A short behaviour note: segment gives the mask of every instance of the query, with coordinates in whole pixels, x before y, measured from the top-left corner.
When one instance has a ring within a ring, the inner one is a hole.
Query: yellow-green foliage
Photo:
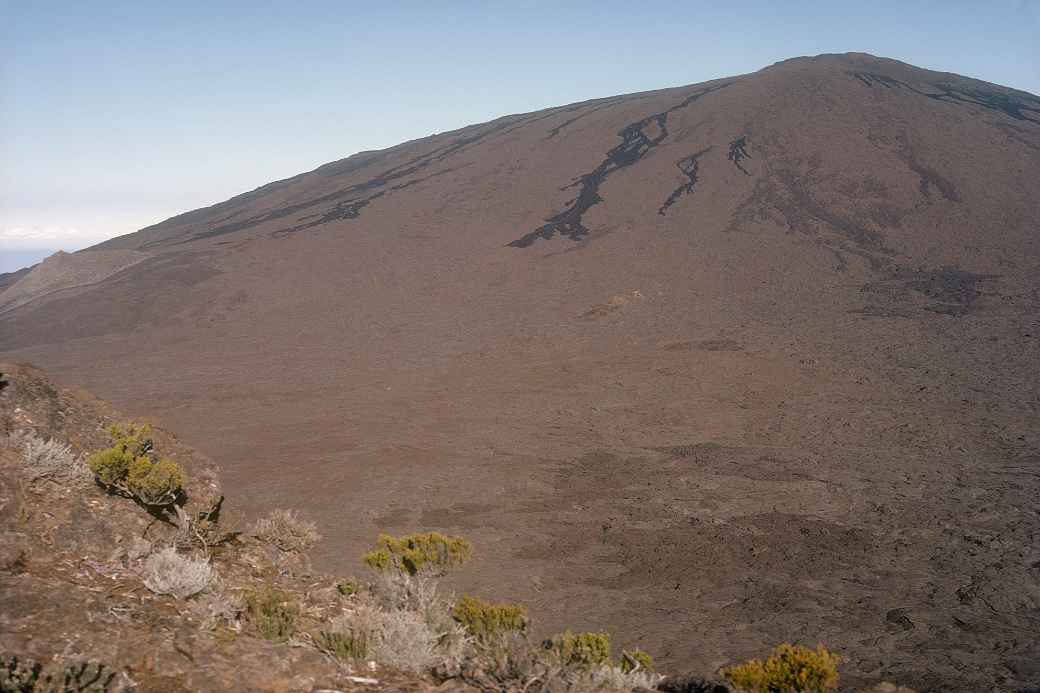
[[[243,596],[246,607],[246,614],[248,619],[263,637],[270,640],[283,641],[287,639],[293,634],[298,610],[289,595],[272,587],[265,586],[254,590],[247,590]]]
[[[95,452],[88,459],[88,465],[91,470],[102,483],[111,486],[125,480],[128,474],[130,465],[135,458],[131,455],[114,447]]]
[[[575,634],[568,630],[546,642],[546,647],[557,656],[562,664],[584,667],[592,667],[609,663],[611,655],[611,644],[609,634],[590,632]]]
[[[655,672],[655,665],[652,656],[645,651],[638,649],[632,650],[623,650],[620,658],[619,667],[624,673],[629,673],[634,671]]]
[[[127,485],[131,492],[147,505],[161,505],[174,501],[185,483],[185,476],[180,466],[168,458],[163,458],[155,462],[145,457],[139,457],[131,463],[127,481]]]
[[[348,632],[328,631],[320,631],[317,641],[320,648],[341,659],[348,660],[360,660],[368,656],[370,647],[367,634],[362,630]]]
[[[378,539],[376,548],[363,555],[362,560],[372,568],[383,572],[395,571],[415,576],[420,573],[441,573],[451,567],[460,565],[470,558],[472,551],[472,544],[464,538],[447,536],[436,532],[419,533],[397,537],[381,534]]]
[[[339,582],[338,582],[336,586],[339,593],[344,596],[352,596],[358,594],[362,589],[362,584],[353,578],[348,578]]]
[[[145,457],[152,447],[152,441],[146,437],[151,430],[148,425],[138,426],[131,423],[122,426],[115,423],[108,429],[114,445],[90,455],[87,465],[104,484],[114,485],[124,482],[128,476],[131,464],[139,457]]]
[[[493,604],[478,598],[466,596],[459,600],[455,605],[452,612],[454,620],[460,624],[472,635],[481,640],[509,632],[525,632],[528,625],[526,609],[521,606],[510,604]]]
[[[88,466],[102,483],[111,488],[136,498],[146,505],[168,505],[174,502],[181,493],[185,480],[184,472],[178,464],[166,458],[154,461],[149,457],[153,442],[147,437],[151,427],[146,425],[127,424],[123,426],[114,425],[108,430],[113,440],[113,445],[89,456]]]
[[[764,662],[754,659],[740,665],[723,669],[721,673],[736,689],[750,693],[824,693],[837,689],[839,676],[836,668],[840,658],[821,645],[815,650],[785,643],[777,646],[772,655]]]

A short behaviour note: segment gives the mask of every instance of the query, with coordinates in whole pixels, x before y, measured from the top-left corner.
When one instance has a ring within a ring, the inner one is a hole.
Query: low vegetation
[[[737,690],[748,693],[826,693],[837,689],[839,677],[837,668],[840,658],[821,645],[814,651],[804,646],[785,644],[778,645],[772,655],[764,661],[756,659],[722,670],[722,675]]]
[[[186,599],[202,592],[209,586],[214,574],[209,560],[193,558],[181,555],[173,547],[167,547],[149,556],[145,559],[142,571],[145,586],[154,593],[168,595],[181,599]]]
[[[384,671],[463,681],[485,690],[521,690],[547,693],[609,689],[654,689],[661,681],[649,652],[625,648],[615,660],[609,633],[566,631],[546,640],[532,640],[529,612],[521,605],[466,596],[457,599],[440,593],[438,578],[469,560],[474,549],[467,539],[431,532],[395,536],[380,535],[375,546],[360,558],[374,571],[371,579],[345,578],[320,585],[308,571],[293,573],[308,563],[304,554],[320,538],[315,525],[289,510],[275,510],[257,521],[246,535],[219,529],[220,500],[210,510],[189,512],[183,504],[185,476],[179,464],[155,455],[147,426],[113,426],[111,446],[90,456],[86,463],[65,444],[24,433],[16,439],[29,478],[76,483],[93,475],[106,489],[131,498],[150,509],[167,508],[170,512],[154,515],[153,525],[164,527],[164,535],[124,539],[112,560],[138,575],[152,593],[189,601],[183,612],[217,638],[255,637],[319,650],[342,671]],[[729,687],[748,693],[826,693],[837,689],[839,658],[821,646],[815,650],[784,643],[766,661],[754,660],[720,670]],[[36,690],[44,671],[11,658],[2,674],[0,690]],[[45,676],[76,676],[88,671],[72,669]],[[218,573],[218,565],[237,572],[226,579]],[[273,557],[265,546],[275,546],[281,553]]]
[[[45,480],[57,483],[76,486],[89,481],[92,475],[81,457],[73,453],[70,446],[53,439],[45,440],[29,432],[14,437],[15,446],[21,449],[23,462],[28,471],[31,483]]]
[[[452,611],[453,618],[472,636],[482,640],[499,636],[508,632],[525,633],[529,624],[525,607],[511,604],[493,604],[475,597],[464,597],[457,601]]]
[[[182,499],[186,477],[180,465],[167,458],[153,458],[153,442],[148,436],[151,427],[128,424],[123,426],[113,425],[109,430],[114,445],[90,456],[87,464],[100,483],[113,492],[133,498],[148,507],[162,508],[171,506]]]
[[[363,561],[372,568],[382,572],[396,572],[414,576],[421,575],[441,575],[449,569],[464,564],[472,555],[472,544],[464,538],[446,536],[436,532],[412,534],[398,537],[383,534],[379,536],[376,548],[363,555]]]
[[[590,632],[576,634],[567,631],[545,642],[544,647],[555,655],[565,666],[575,666],[589,668],[610,663],[611,656],[611,640],[609,634]]]
[[[320,649],[342,660],[359,662],[365,659],[370,652],[369,639],[369,634],[363,630],[355,628],[352,623],[338,623],[334,621],[330,626],[329,630],[320,631],[316,641]]]
[[[336,587],[340,595],[347,597],[353,596],[361,592],[362,588],[362,584],[353,577],[337,582]]]
[[[299,517],[295,511],[277,509],[255,523],[252,532],[255,537],[285,552],[295,553],[304,552],[321,539],[316,525]]]
[[[654,660],[650,654],[640,649],[635,649],[631,650],[624,650],[619,660],[619,667],[624,673],[629,673],[641,671],[651,673],[656,671]]]
[[[118,693],[135,690],[124,675],[99,662],[87,661],[68,662],[60,661],[45,665],[35,661],[22,659],[15,656],[0,657],[0,690],[4,693]]]
[[[299,608],[290,594],[270,586],[265,586],[245,591],[243,597],[247,619],[259,635],[269,640],[284,641],[290,638],[294,633]]]

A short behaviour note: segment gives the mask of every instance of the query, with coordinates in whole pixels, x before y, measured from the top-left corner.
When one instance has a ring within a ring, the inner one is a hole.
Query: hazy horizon
[[[16,270],[57,250],[76,250],[343,157],[510,114],[622,93],[669,87],[754,71],[785,58],[831,52],[863,51],[933,69],[951,71],[1035,93],[1040,92],[1040,3],[1012,0],[983,7],[968,3],[929,3],[907,10],[897,4],[812,3],[792,9],[763,2],[730,3],[724,9],[698,2],[677,8],[642,8],[634,18],[628,5],[579,3],[563,8],[531,2],[492,10],[469,2],[436,11],[416,2],[345,10],[341,4],[312,2],[290,9],[256,7],[242,3],[165,5],[155,3],[29,6],[5,10],[0,81],[0,272]]]

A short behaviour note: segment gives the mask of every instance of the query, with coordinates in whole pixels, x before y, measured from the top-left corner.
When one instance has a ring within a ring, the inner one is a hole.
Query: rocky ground
[[[590,687],[574,678],[508,680],[502,669],[468,652],[417,672],[371,662],[343,661],[320,645],[320,635],[338,617],[357,612],[371,586],[351,580],[359,591],[343,590],[344,579],[314,571],[307,556],[236,522],[233,501],[227,501],[214,463],[157,426],[151,432],[155,450],[176,460],[188,474],[183,517],[211,518],[214,522],[194,524],[191,537],[176,526],[179,519],[103,489],[84,470],[82,454],[109,446],[108,425],[128,420],[123,414],[85,392],[62,389],[29,365],[0,364],[0,471],[0,691],[299,691],[331,693],[338,691],[458,692],[482,690],[581,691]],[[217,575],[204,591],[186,600],[156,593],[145,577],[144,561],[165,546],[187,555],[207,555]],[[239,596],[260,587],[275,587],[299,606],[294,634],[280,642],[264,638]],[[72,469],[28,464],[23,445],[26,436],[67,444],[78,467]],[[638,681],[677,693],[724,692],[727,687],[695,675],[625,680],[630,691]],[[677,460],[711,452],[701,449],[668,451]],[[49,676],[62,685],[28,684],[35,666],[40,681]],[[906,629],[907,615],[895,614],[893,626]],[[896,687],[880,685],[872,691],[895,693]]]

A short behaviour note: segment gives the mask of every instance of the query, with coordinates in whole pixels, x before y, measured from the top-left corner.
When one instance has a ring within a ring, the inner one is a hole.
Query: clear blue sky
[[[63,2],[0,0],[0,272],[57,248],[75,249],[354,153],[496,117],[601,96],[685,84],[752,71],[785,58],[827,52],[864,51],[1040,93],[1040,0],[913,2],[736,2],[450,2],[153,2]]]

